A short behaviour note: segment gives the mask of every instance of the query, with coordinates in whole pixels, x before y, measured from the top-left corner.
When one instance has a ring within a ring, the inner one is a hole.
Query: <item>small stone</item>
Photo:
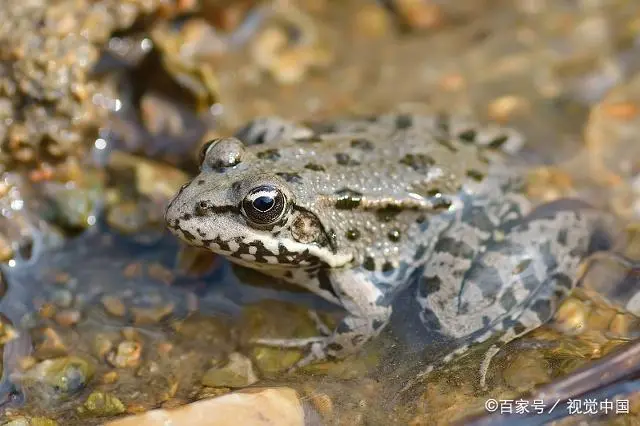
[[[174,303],[169,303],[151,308],[133,307],[132,306],[131,310],[134,320],[134,324],[139,325],[144,325],[155,324],[159,322],[173,313],[174,307]]]
[[[162,265],[158,263],[152,263],[148,268],[148,275],[152,278],[164,283],[164,284],[168,285],[172,284],[175,279],[173,272]]]
[[[205,373],[202,379],[202,384],[211,387],[221,387],[237,388],[249,386],[259,380],[254,372],[251,360],[239,353],[231,353],[227,364],[221,367],[212,367]]]
[[[310,400],[317,412],[325,418],[331,418],[334,413],[334,405],[332,400],[330,396],[324,393],[317,393],[313,392],[308,396]]]
[[[108,354],[107,360],[113,367],[124,368],[136,367],[140,364],[141,358],[142,347],[140,343],[131,341],[124,341],[119,344],[116,350]]]
[[[588,316],[590,312],[589,306],[582,301],[576,298],[569,298],[561,304],[554,317],[554,327],[561,332],[572,335],[576,335],[582,333],[586,328]]]
[[[137,262],[129,264],[128,264],[123,271],[123,275],[128,278],[136,278],[142,276],[142,267],[141,263]]]
[[[53,295],[52,301],[57,307],[65,309],[72,307],[74,297],[70,290],[64,289],[58,289]]]
[[[413,30],[423,30],[435,28],[443,24],[444,20],[444,14],[441,6],[433,2],[422,0],[395,0],[395,6],[408,27]]]
[[[505,123],[515,114],[525,110],[528,108],[528,102],[523,98],[511,95],[507,95],[496,99],[488,105],[488,115],[491,119],[501,123]]]
[[[124,303],[123,303],[121,299],[110,295],[106,295],[101,298],[101,302],[104,308],[107,313],[113,316],[119,317],[123,317],[126,313],[126,307]]]
[[[124,339],[127,340],[135,341],[140,340],[140,337],[138,332],[135,328],[131,327],[126,327],[122,329],[121,330],[121,334]]]
[[[81,318],[81,312],[75,309],[65,309],[65,310],[57,312],[54,317],[55,321],[59,324],[64,327],[70,327],[75,325],[79,322]]]
[[[354,26],[358,33],[371,38],[377,38],[389,33],[391,27],[388,13],[383,8],[378,5],[370,2],[369,4],[363,5],[356,13]]]
[[[115,396],[110,393],[95,391],[88,396],[83,405],[77,408],[79,414],[90,417],[99,417],[114,416],[125,412],[125,407],[121,401]]]
[[[75,394],[84,389],[88,382],[93,377],[94,369],[93,365],[81,358],[72,356],[42,361],[24,373],[24,386],[35,392],[44,395],[52,395],[62,398],[67,398]]]
[[[174,347],[172,343],[166,342],[162,342],[158,344],[157,349],[158,353],[163,354],[167,354],[172,351]]]
[[[19,332],[15,328],[9,324],[0,321],[0,344],[4,345],[9,342],[15,339],[19,336]]]
[[[119,375],[117,371],[111,371],[104,373],[102,377],[102,383],[107,384],[112,384],[116,382],[119,378]]]
[[[111,339],[106,335],[102,334],[99,334],[94,337],[93,346],[93,352],[98,358],[103,359],[109,352],[113,347],[113,343]]]
[[[40,308],[38,312],[41,318],[46,319],[44,318],[48,319],[53,318],[56,312],[56,308],[54,304],[52,303],[44,303]]]
[[[53,358],[67,355],[68,350],[57,331],[50,327],[43,329],[40,335],[42,340],[35,345],[35,354],[37,357],[42,359]]]

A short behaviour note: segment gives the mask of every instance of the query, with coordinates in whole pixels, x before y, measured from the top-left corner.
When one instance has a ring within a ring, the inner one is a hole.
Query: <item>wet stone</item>
[[[553,326],[560,331],[567,334],[579,334],[583,332],[587,325],[587,319],[591,309],[586,303],[574,297],[572,297],[564,301],[559,308],[554,317]]]
[[[51,397],[64,399],[68,398],[84,389],[93,376],[94,372],[94,366],[82,358],[72,356],[46,360],[41,362],[25,372],[23,380],[25,387],[30,389],[42,398],[49,398]]]
[[[101,302],[106,312],[111,315],[118,317],[124,316],[126,312],[126,307],[120,298],[110,295],[106,295],[101,298]]]
[[[48,327],[40,331],[39,336],[40,340],[36,341],[34,354],[37,358],[44,359],[54,358],[67,355],[68,349],[58,332],[54,328]]]
[[[140,343],[132,341],[123,341],[118,345],[116,349],[107,355],[107,361],[113,366],[119,368],[124,368],[137,367],[140,363],[141,359],[142,347]]]
[[[70,327],[76,325],[80,321],[81,317],[81,312],[75,309],[66,309],[56,313],[54,316],[54,320],[60,325],[64,327]]]
[[[134,307],[131,308],[131,312],[133,316],[134,324],[138,325],[142,325],[155,324],[159,322],[172,314],[174,309],[174,304],[172,303],[165,304],[150,308]]]
[[[92,348],[93,352],[98,358],[103,359],[110,352],[113,347],[113,339],[108,336],[104,334],[97,334],[93,340]]]
[[[220,387],[237,388],[249,386],[259,380],[254,371],[251,360],[239,353],[232,353],[229,357],[228,364],[221,366],[216,366],[209,369],[204,375],[202,379],[202,384],[209,387]]]
[[[0,344],[5,344],[10,341],[18,337],[18,331],[11,325],[0,321]]]
[[[114,416],[125,412],[125,406],[116,396],[110,393],[95,391],[90,394],[82,405],[77,408],[78,413],[87,417],[101,417]]]

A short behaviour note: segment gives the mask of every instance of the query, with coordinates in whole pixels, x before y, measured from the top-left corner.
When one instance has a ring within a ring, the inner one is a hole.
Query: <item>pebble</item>
[[[221,367],[212,367],[205,373],[202,379],[202,384],[211,387],[219,387],[238,388],[248,386],[258,381],[258,377],[255,374],[251,360],[238,352],[230,354],[227,364]]]
[[[590,307],[585,302],[573,297],[565,300],[558,309],[554,317],[554,327],[565,334],[575,335],[582,333],[586,328],[588,316],[590,312]]]
[[[174,273],[170,270],[162,265],[158,263],[152,263],[148,268],[148,273],[149,277],[157,280],[169,286],[175,279]]]
[[[134,324],[137,325],[144,325],[155,324],[172,314],[175,306],[173,303],[168,303],[166,304],[149,308],[136,307],[132,307],[131,310],[133,316]]]
[[[102,379],[102,383],[107,384],[112,384],[119,380],[119,375],[117,371],[110,371],[103,374]]]
[[[54,316],[55,321],[60,325],[64,327],[70,327],[76,325],[80,320],[82,315],[79,310],[73,309],[66,309],[56,313]]]
[[[46,327],[41,332],[39,336],[42,340],[35,345],[35,356],[41,359],[45,359],[58,357],[66,355],[68,350],[62,339],[56,330],[50,327]]]
[[[113,366],[119,368],[124,368],[137,367],[140,363],[141,359],[142,347],[141,343],[130,341],[122,341],[117,347],[115,351],[110,352],[107,356],[107,361]]]
[[[125,412],[125,407],[121,401],[117,397],[110,393],[95,391],[90,394],[82,405],[83,406],[77,407],[78,413],[84,416],[91,417],[99,417],[114,416]]]
[[[113,344],[112,340],[107,335],[103,334],[98,334],[94,337],[93,346],[93,352],[98,358],[103,359],[109,352],[113,348]]]
[[[93,377],[94,371],[94,366],[82,358],[73,356],[45,360],[37,364],[32,368],[26,371],[24,377],[24,382],[26,386],[46,398],[51,396],[67,398],[81,391]]]
[[[101,298],[101,302],[106,312],[111,315],[118,317],[123,317],[126,313],[126,307],[120,298],[110,295],[106,295]]]
[[[391,24],[388,13],[383,8],[376,4],[372,3],[368,3],[359,9],[355,17],[355,23],[354,27],[357,34],[361,34],[370,38],[378,38],[388,34],[391,28]]]

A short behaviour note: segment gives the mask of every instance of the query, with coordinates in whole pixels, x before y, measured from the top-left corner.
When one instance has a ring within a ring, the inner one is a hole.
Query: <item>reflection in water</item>
[[[129,308],[152,309],[159,306],[170,306],[169,319],[183,318],[195,310],[208,316],[237,317],[241,312],[241,306],[264,299],[287,300],[322,306],[315,296],[244,285],[234,276],[230,264],[218,258],[209,270],[199,274],[181,270],[177,267],[179,246],[174,237],[163,233],[144,239],[147,243],[112,233],[104,224],[100,224],[57,249],[44,250],[37,258],[4,268],[3,293],[0,302],[0,312],[6,319],[5,323],[16,328],[19,333],[18,337],[5,344],[3,354],[3,373],[0,385],[0,404],[14,406],[22,403],[24,398],[28,398],[20,387],[19,361],[34,351],[29,331],[34,332],[43,321],[37,316],[47,305],[69,297],[59,295],[73,293],[72,307],[89,316],[102,309],[100,303],[106,295],[114,295]],[[135,317],[115,318],[103,315],[96,321],[86,321],[91,329],[91,337],[100,332],[114,330],[133,324],[139,331],[146,327],[135,325]]]

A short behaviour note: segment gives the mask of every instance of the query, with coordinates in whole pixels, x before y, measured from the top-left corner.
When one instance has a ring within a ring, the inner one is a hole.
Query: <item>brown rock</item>
[[[133,314],[134,324],[139,325],[153,324],[157,323],[168,316],[173,312],[174,308],[174,303],[168,303],[166,304],[157,306],[149,308],[135,307],[131,308],[132,314]]]
[[[106,312],[113,316],[120,317],[124,316],[126,312],[126,308],[122,300],[114,296],[106,295],[101,298],[101,302]]]
[[[140,343],[131,341],[125,341],[120,343],[115,351],[110,353],[107,357],[108,362],[115,367],[121,368],[134,367],[138,366],[141,360],[142,345]]]
[[[56,313],[54,317],[55,321],[59,324],[64,327],[69,327],[73,326],[79,322],[81,318],[81,312],[75,309],[66,309]]]

